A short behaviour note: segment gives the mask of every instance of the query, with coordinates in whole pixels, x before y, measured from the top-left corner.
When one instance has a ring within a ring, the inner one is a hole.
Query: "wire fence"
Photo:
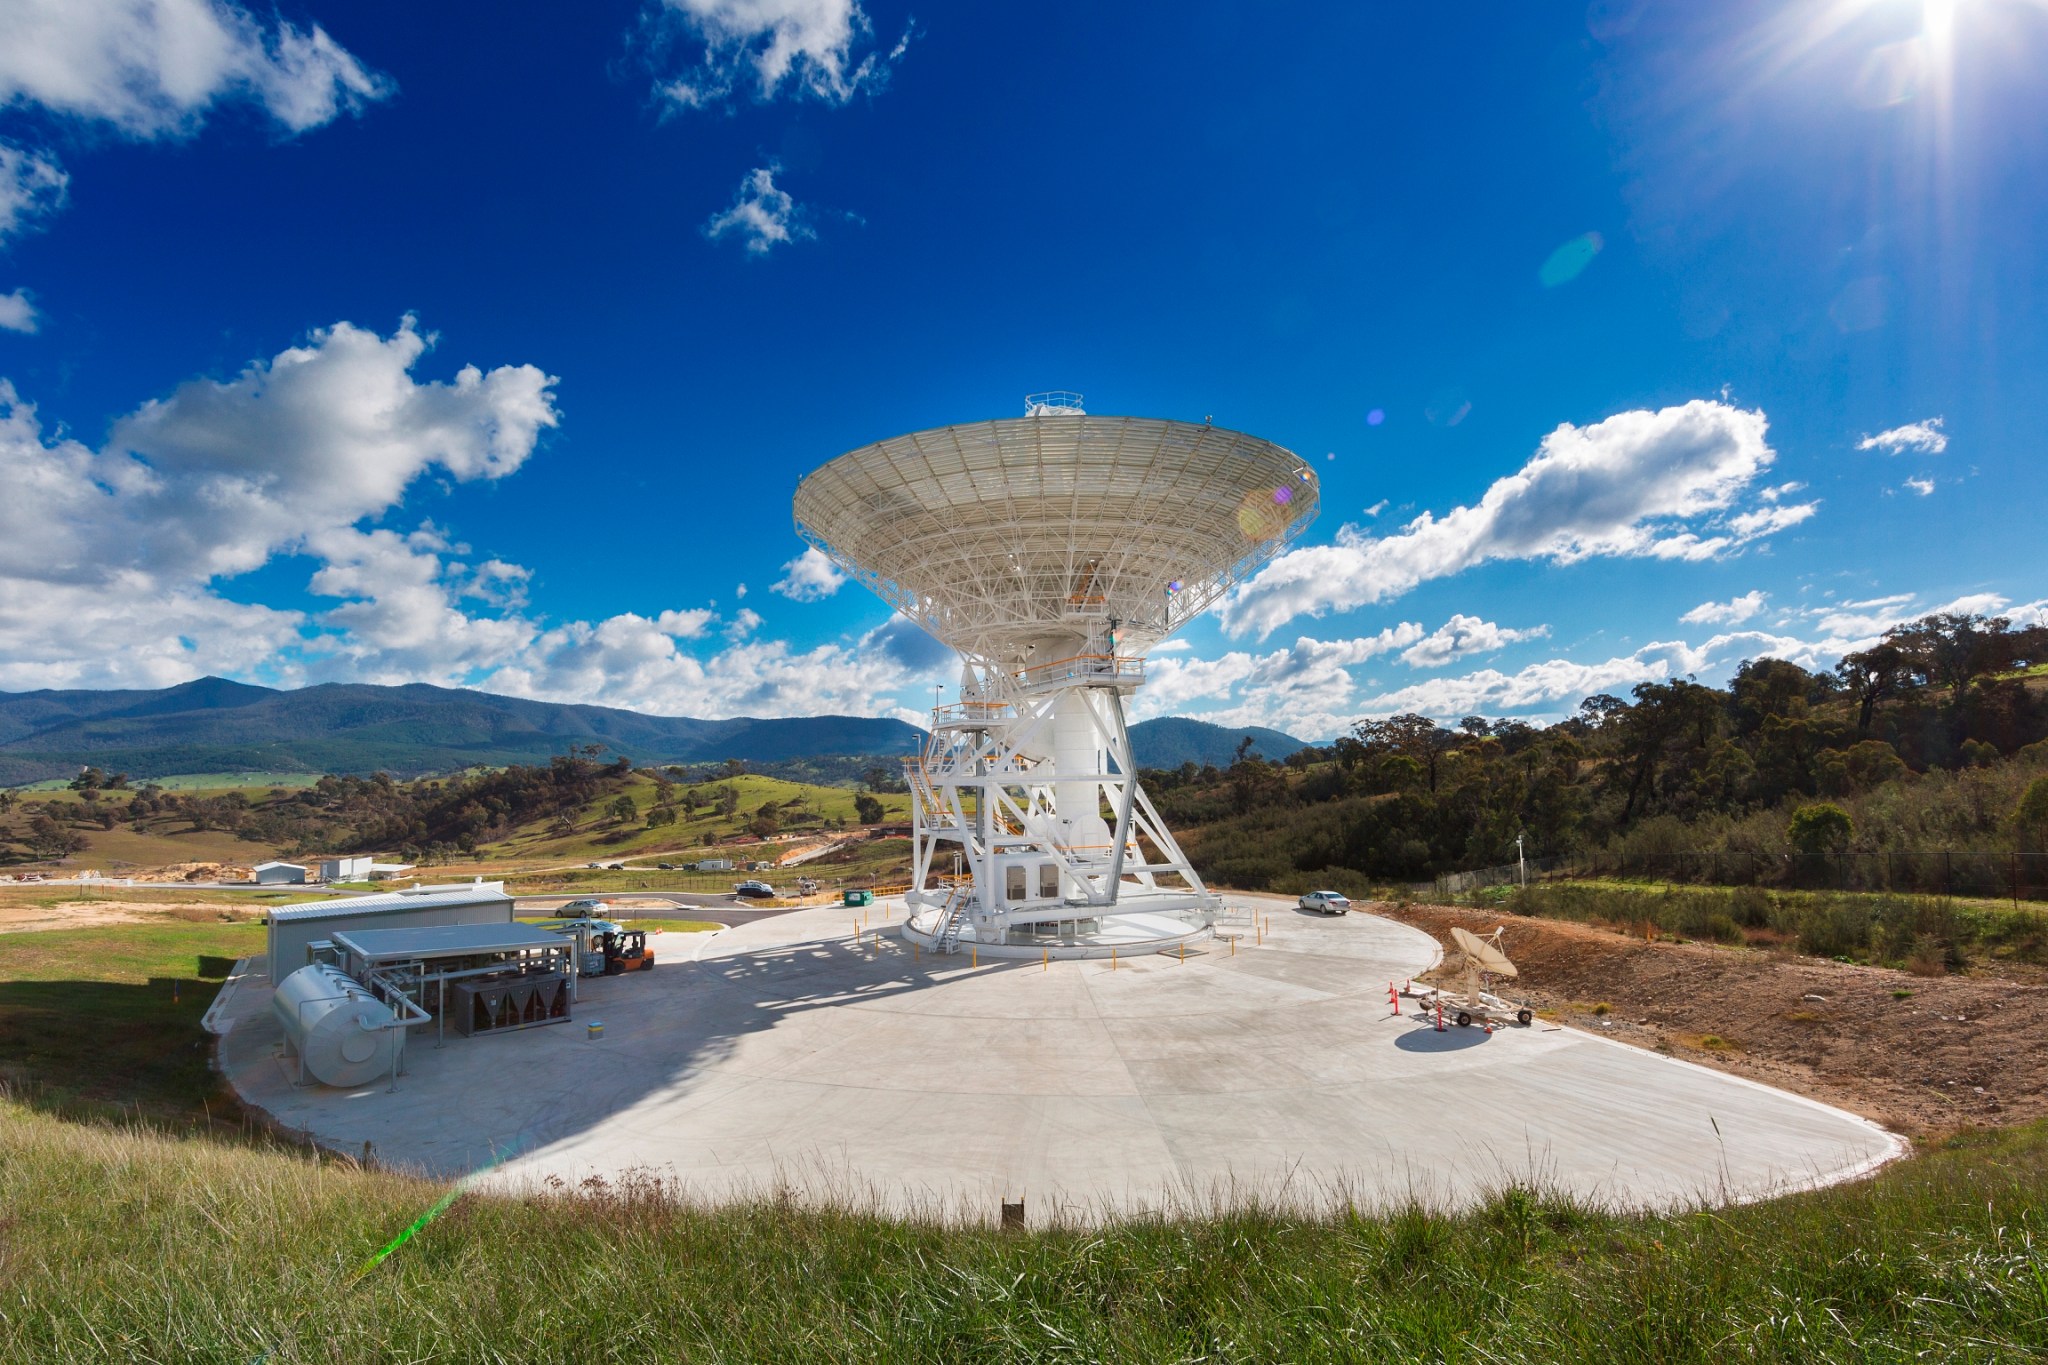
[[[2048,853],[1943,850],[1898,852],[1783,854],[1732,852],[1601,853],[1543,858],[1438,876],[1435,885],[1438,894],[1448,896],[1486,887],[1555,878],[1619,877],[1709,885],[1752,885],[1777,889],[1858,891],[2035,901],[2048,900]]]

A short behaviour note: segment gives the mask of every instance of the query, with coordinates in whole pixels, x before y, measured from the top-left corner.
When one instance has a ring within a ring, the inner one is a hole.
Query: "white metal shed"
[[[344,855],[339,857],[322,859],[320,866],[320,876],[323,881],[367,880],[371,875],[373,859],[371,855]]]

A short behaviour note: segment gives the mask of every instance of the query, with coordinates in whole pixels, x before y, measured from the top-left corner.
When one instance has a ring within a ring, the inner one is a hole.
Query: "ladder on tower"
[[[934,951],[949,954],[956,953],[959,934],[966,919],[966,907],[972,891],[972,883],[965,883],[953,887],[941,912],[935,933]]]

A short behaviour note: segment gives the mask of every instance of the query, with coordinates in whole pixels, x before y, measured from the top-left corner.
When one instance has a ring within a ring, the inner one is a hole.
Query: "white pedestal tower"
[[[796,529],[847,571],[963,657],[959,701],[934,709],[928,746],[905,766],[913,800],[913,873],[906,936],[939,952],[974,948],[987,956],[1089,956],[1168,947],[1208,933],[1218,907],[1136,779],[1124,702],[1145,680],[1144,654],[1292,541],[1314,516],[1319,496],[1313,470],[1288,450],[1248,435],[1204,424],[1085,414],[1077,394],[1034,394],[1023,418],[956,425],[895,438],[845,454],[806,477],[795,496]]]

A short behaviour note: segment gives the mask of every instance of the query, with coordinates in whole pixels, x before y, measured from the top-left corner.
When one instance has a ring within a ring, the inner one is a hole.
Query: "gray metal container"
[[[397,1028],[394,1012],[353,978],[330,966],[316,964],[297,970],[276,987],[271,1007],[307,1074],[327,1085],[344,1088],[359,1086],[393,1070],[396,1052],[402,1045],[403,1030]]]

